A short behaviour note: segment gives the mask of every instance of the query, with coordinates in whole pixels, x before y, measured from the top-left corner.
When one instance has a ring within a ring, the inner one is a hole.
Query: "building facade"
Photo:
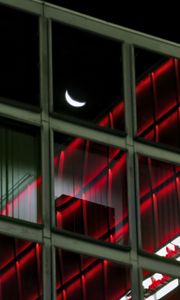
[[[173,300],[179,299],[180,291],[180,154],[180,45],[153,37],[38,0],[0,0],[0,30],[1,34],[0,65],[0,201],[0,299],[35,300],[41,299],[74,300],[100,299],[105,300],[156,299]]]

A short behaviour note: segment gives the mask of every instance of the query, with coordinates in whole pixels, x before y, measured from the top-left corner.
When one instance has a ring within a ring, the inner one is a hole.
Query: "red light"
[[[82,287],[83,299],[86,299],[86,280],[84,275],[81,276],[82,280]]]
[[[136,86],[136,93],[138,96],[139,92],[141,94],[142,91],[148,87],[149,87],[151,79],[150,75],[148,75],[148,76],[142,79]]]
[[[70,156],[73,152],[74,151],[76,150],[84,144],[84,140],[80,138],[76,138],[72,140],[68,145],[65,150],[67,156]]]
[[[156,201],[157,201],[157,198],[155,193],[153,193],[153,200]]]
[[[156,281],[156,279],[152,277],[151,280],[152,283],[151,284],[149,287],[150,290],[153,291],[157,289],[161,284],[167,281],[170,277],[165,275],[162,275],[164,276],[160,279],[157,279]]]
[[[109,112],[109,113],[110,127],[113,128],[114,128],[113,121],[113,117],[111,112]]]
[[[102,261],[104,262],[104,266],[107,267],[108,261],[106,260]]]
[[[157,77],[163,75],[167,72],[168,72],[168,70],[174,67],[174,58],[171,58],[166,61],[166,62],[156,69],[154,73],[155,73],[155,77],[156,75]]]
[[[63,300],[67,300],[67,297],[66,292],[67,291],[63,290]]]
[[[110,234],[110,242],[113,243],[114,243],[114,238],[112,234]]]
[[[173,257],[177,254],[180,254],[179,251],[179,249],[174,245],[173,244],[174,248],[175,249],[170,249],[167,245],[166,248],[166,253],[167,251],[166,257],[172,258]]]
[[[157,124],[155,127],[156,141],[157,143],[159,140],[159,126]]]
[[[176,177],[176,183],[179,188],[180,186],[180,181],[179,177]]]
[[[54,158],[54,167],[56,168],[58,164],[58,156],[57,154]]]
[[[61,151],[59,157],[60,155],[59,162],[59,166],[58,175],[61,176],[62,176],[63,172],[64,164],[64,157],[65,159],[64,151]]]
[[[98,123],[100,126],[104,127],[108,127],[109,123],[109,118],[110,117],[106,116],[105,117],[101,119]]]
[[[124,110],[124,102],[122,101],[114,106],[112,110],[99,121],[98,124],[103,127],[107,127],[114,128],[116,129],[115,122],[123,118]]]
[[[56,218],[57,226],[60,230],[62,227],[62,213],[59,211],[56,212]]]

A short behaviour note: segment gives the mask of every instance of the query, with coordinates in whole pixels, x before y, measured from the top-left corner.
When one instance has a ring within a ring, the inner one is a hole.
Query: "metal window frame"
[[[40,71],[40,88],[41,112],[36,112],[2,103],[0,103],[0,116],[6,117],[23,123],[37,126],[41,128],[41,156],[43,185],[43,195],[42,199],[43,205],[42,213],[43,217],[43,226],[0,217],[0,233],[20,238],[39,242],[43,244],[43,297],[45,300],[56,299],[55,284],[56,286],[56,273],[55,248],[58,247],[84,254],[95,256],[99,257],[103,259],[108,259],[118,263],[126,263],[132,268],[131,275],[133,300],[143,299],[141,276],[141,269],[143,268],[164,273],[168,273],[173,276],[179,276],[179,263],[174,263],[143,254],[138,251],[141,245],[140,230],[139,202],[138,195],[138,167],[137,158],[138,154],[144,155],[176,164],[180,164],[180,155],[176,152],[144,143],[134,139],[136,128],[135,74],[134,67],[134,56],[133,51],[134,47],[138,47],[157,52],[166,55],[180,58],[180,45],[175,43],[158,38],[116,25],[82,14],[38,0],[0,0],[0,5],[5,5],[11,7],[36,15],[39,19]],[[126,251],[122,248],[110,247],[108,245],[96,242],[94,243],[86,239],[80,239],[75,235],[69,235],[55,232],[53,229],[55,222],[53,198],[53,131],[61,132],[73,135],[78,136],[111,146],[120,147],[128,152],[127,167],[128,189],[129,220],[131,247],[131,251]],[[52,73],[51,22],[56,21],[114,39],[122,43],[123,69],[124,85],[126,137],[118,136],[108,132],[90,128],[77,124],[54,118],[50,113],[52,110]]]

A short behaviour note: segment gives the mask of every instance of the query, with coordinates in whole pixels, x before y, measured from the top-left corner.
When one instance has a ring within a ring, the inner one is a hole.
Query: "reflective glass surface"
[[[140,186],[140,202],[141,224],[142,246],[145,251],[167,258],[176,260],[180,260],[180,167],[178,166],[167,163],[147,157],[141,156],[139,158]]]
[[[0,102],[4,102],[10,104],[34,106],[39,106],[39,64],[39,21],[37,16],[26,13],[25,12],[0,5],[0,78]]]
[[[53,63],[53,85],[54,107],[54,112],[59,113],[61,118],[69,119],[80,122],[87,122],[93,124],[97,124],[98,126],[111,128],[115,130],[124,130],[124,108],[122,86],[122,71],[121,44],[113,40],[105,38],[99,35],[66,26],[62,24],[52,23],[52,41]]]
[[[128,296],[130,292],[130,268],[122,264],[118,264],[107,260],[103,260],[93,257],[86,256],[60,249],[56,249],[56,286],[57,300],[62,300],[66,299],[71,300],[81,300],[85,299],[104,300],[104,299],[111,300],[113,299],[124,300],[132,299]]]
[[[178,59],[171,57],[164,57],[164,56],[139,49],[136,49],[135,53],[136,59],[136,90],[137,112],[137,125],[138,127],[137,136],[157,144],[180,149],[180,137],[179,133],[180,127],[180,62]]]
[[[43,299],[42,294],[42,247],[40,244],[29,241],[19,239],[2,235],[0,235],[0,245],[1,243],[0,252],[0,299],[4,300],[8,300],[12,299],[17,300],[30,300],[34,299],[39,300]]]
[[[54,182],[55,196],[56,222],[57,228],[62,229],[92,237],[96,239],[106,241],[112,243],[126,245],[128,244],[128,218],[127,195],[126,170],[126,153],[117,148],[100,144],[80,138],[75,138],[59,134],[55,134]]]
[[[40,137],[39,133],[36,129],[28,127],[24,125],[15,123],[0,123],[0,215],[6,216],[36,223],[41,223],[41,186],[40,163]]]

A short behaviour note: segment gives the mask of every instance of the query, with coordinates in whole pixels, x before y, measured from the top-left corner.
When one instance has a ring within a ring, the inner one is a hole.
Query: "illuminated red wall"
[[[0,235],[1,244],[0,251],[0,300],[8,300],[12,299],[19,300],[38,300],[42,299],[42,247],[37,243],[33,243],[29,241],[20,240],[5,236]]]
[[[130,288],[130,268],[110,262],[106,260],[101,260],[96,258],[80,255],[72,252],[61,250],[57,250],[56,255],[57,277],[57,300],[65,300],[87,299],[85,300],[96,299],[100,300],[109,299],[107,300],[120,299]]]
[[[82,139],[74,139],[66,148],[57,155],[55,170],[55,180],[56,212],[57,228],[63,229],[82,234],[98,239],[114,243],[128,244],[128,218],[127,195],[126,168],[126,153],[115,148],[106,146]]]
[[[56,209],[57,227],[79,233],[84,234],[113,243],[119,243],[123,237],[125,245],[128,243],[128,210],[127,208],[126,181],[118,187],[118,178],[126,176],[126,160],[122,160],[122,153],[110,169],[108,175],[104,171],[111,163],[116,156],[120,155],[121,151],[112,148],[107,158],[104,153],[106,150],[92,142],[88,142],[82,139],[75,138],[67,147],[56,156],[55,161],[55,166],[56,180],[59,185],[56,192],[59,196],[56,201]],[[179,235],[180,224],[179,217],[180,209],[179,188],[179,168],[169,164],[163,163],[140,156],[139,162],[140,176],[140,193],[141,209],[142,237],[143,249],[154,252],[175,237]],[[136,85],[137,107],[138,135],[152,141],[162,143],[171,146],[179,146],[180,135],[178,134],[180,126],[179,119],[180,115],[179,100],[179,72],[180,62],[176,59],[168,59],[155,69],[141,79]],[[122,102],[100,121],[105,127],[110,120],[113,129],[113,123],[123,116],[124,108]],[[94,147],[99,147],[99,156],[95,160],[93,154],[95,150]],[[118,208],[118,202],[121,202],[124,196],[123,206]],[[116,213],[116,221],[113,223],[114,217]],[[94,225],[96,217],[98,225]],[[64,187],[67,180],[68,188]],[[107,199],[110,192],[111,200]],[[82,174],[86,174],[82,181]],[[93,223],[89,216],[93,216]],[[75,167],[72,171],[72,165]],[[103,198],[102,202],[98,200]]]
[[[128,216],[126,170],[126,153],[113,147],[107,148],[98,144],[75,137],[65,148],[55,155],[54,164],[55,168],[56,210],[56,223],[58,228],[67,230],[109,242],[128,245],[129,241],[128,234]],[[139,160],[140,180],[140,202],[142,245],[144,250],[153,253],[180,234],[180,167],[140,156]],[[137,106],[138,135],[150,141],[159,142],[167,146],[180,147],[180,112],[179,61],[175,59],[169,59],[142,79],[136,86]],[[87,299],[93,298],[91,293],[96,283],[98,285],[97,294],[97,299],[104,299],[104,289],[108,294],[109,299],[114,299],[118,294],[119,298],[130,286],[129,279],[121,285],[119,280],[123,275],[122,269],[117,269],[109,262],[104,262],[90,258],[84,262],[78,257],[78,262],[73,260],[71,264],[72,254],[68,256],[67,252],[62,252],[56,255],[59,262],[57,269],[57,287],[58,299],[81,299],[86,292]],[[37,244],[15,241],[10,238],[1,237],[0,260],[1,280],[0,299],[42,299],[42,289],[40,272],[41,264],[40,253],[42,248]],[[125,111],[122,102],[100,121],[101,125],[113,127]],[[8,216],[10,210],[19,203],[14,198],[1,213]],[[40,177],[37,182],[31,184],[21,195],[23,200],[23,195],[30,193],[34,185],[41,185]],[[166,299],[174,299],[173,296]],[[97,154],[97,158],[93,157]],[[27,279],[31,276],[31,280]]]
[[[143,248],[148,251],[153,252],[160,248],[167,243],[180,234],[180,206],[179,208],[180,200],[179,196],[180,188],[179,182],[180,176],[179,168],[170,164],[162,162],[145,157],[139,157],[140,175],[140,188],[141,210],[141,223],[142,240]]]
[[[137,104],[137,108],[138,136],[143,137],[148,140],[161,143],[169,146],[176,147],[180,148],[180,137],[179,133],[180,125],[180,61],[177,59],[170,58],[160,65],[160,66],[153,70],[139,82],[136,87]]]

